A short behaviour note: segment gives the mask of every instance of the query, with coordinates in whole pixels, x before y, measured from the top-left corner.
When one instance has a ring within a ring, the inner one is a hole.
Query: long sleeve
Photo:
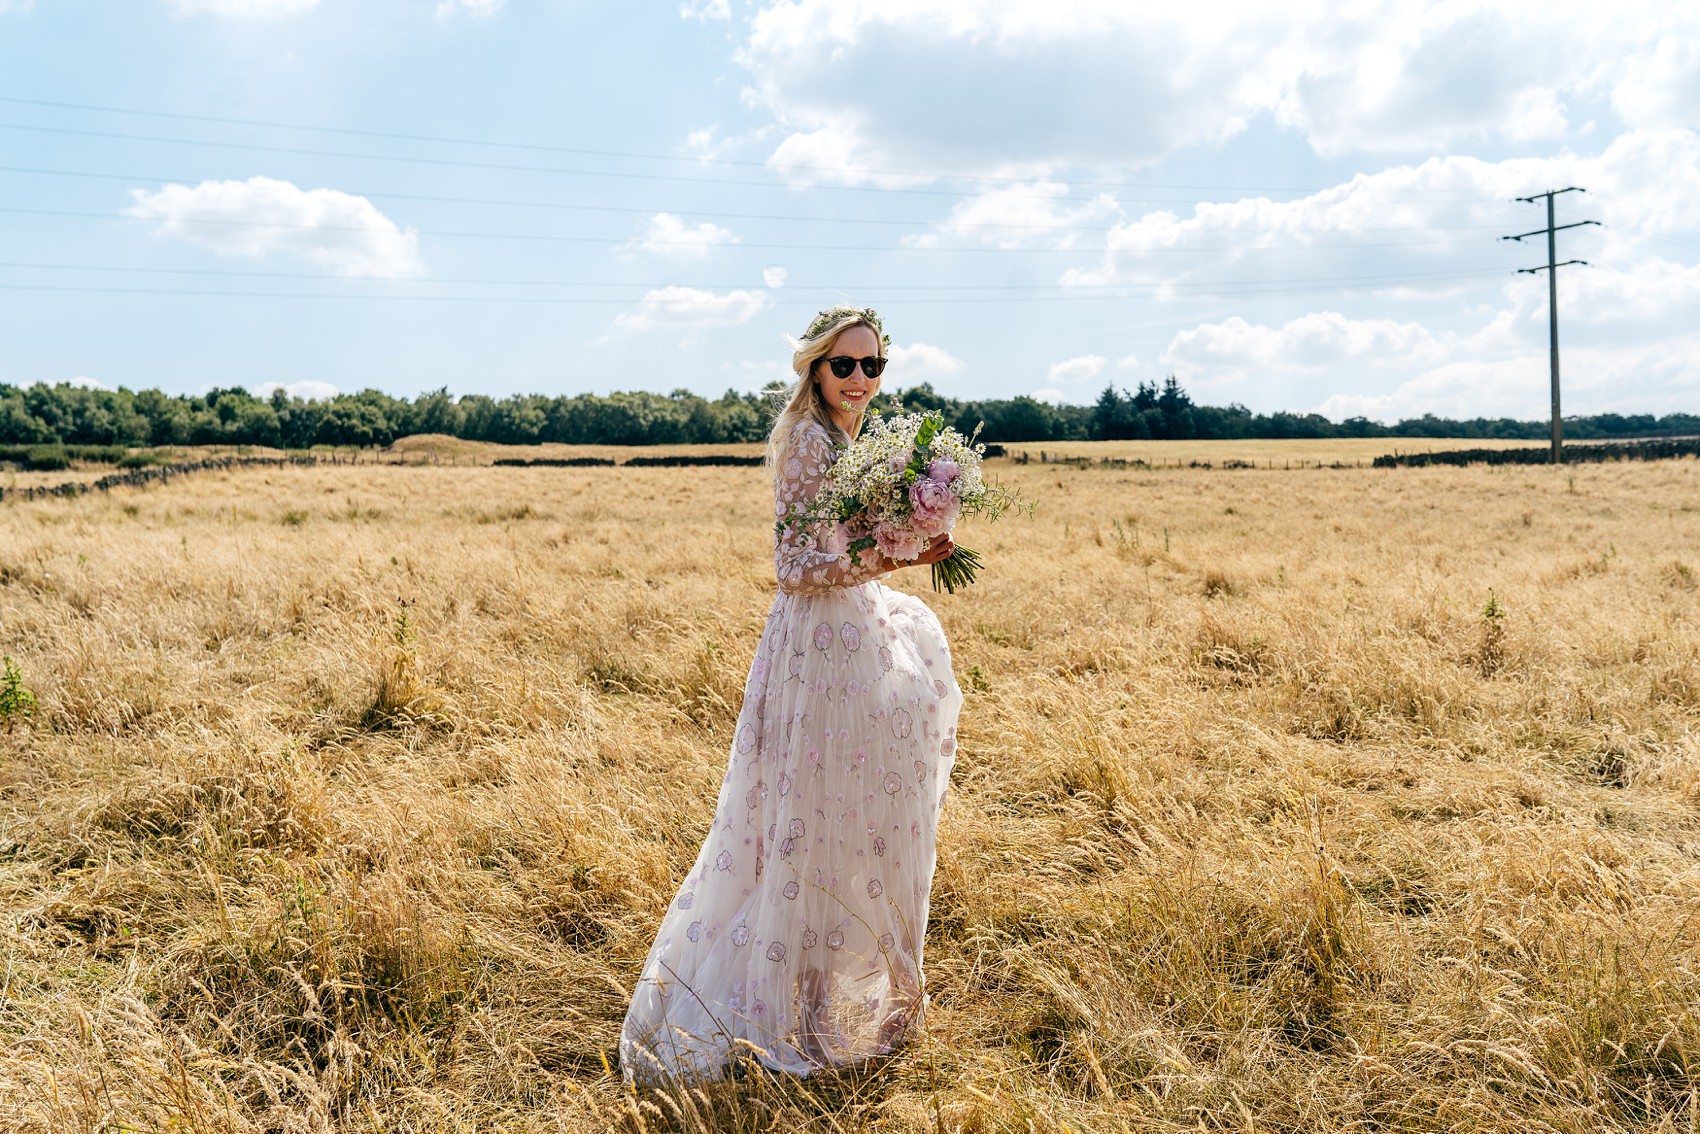
[[[776,574],[780,591],[789,594],[817,594],[861,584],[882,574],[879,552],[872,549],[858,556],[842,549],[844,541],[804,527],[784,528],[779,531],[775,546]],[[805,421],[792,436],[792,442],[776,474],[775,519],[783,518],[797,505],[813,502],[836,456],[829,438],[820,425]],[[841,550],[828,550],[835,543]]]

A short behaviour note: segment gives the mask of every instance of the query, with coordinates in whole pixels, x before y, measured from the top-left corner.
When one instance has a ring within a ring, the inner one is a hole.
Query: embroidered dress
[[[752,663],[712,826],[691,870],[665,914],[624,1022],[620,1051],[625,1075],[640,1082],[719,1077],[737,1050],[750,1051],[771,1068],[802,1075],[887,1054],[919,1027],[925,1005],[922,960],[939,813],[953,762],[961,697],[940,623],[924,602],[875,581],[877,567],[845,552],[845,535],[836,531],[784,533],[774,547],[779,588]],[[824,427],[808,421],[797,426],[776,479],[776,517],[813,498],[836,455]]]

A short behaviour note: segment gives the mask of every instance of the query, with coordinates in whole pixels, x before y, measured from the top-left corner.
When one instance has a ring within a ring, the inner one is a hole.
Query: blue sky
[[[1684,5],[1390,3],[1141,5],[1122,0],[705,0],[655,4],[485,0],[0,0],[0,383],[68,381],[191,393],[226,384],[322,395],[374,386],[396,394],[755,389],[788,373],[786,342],[820,306],[843,300],[879,307],[895,342],[887,385],[928,381],[947,394],[1091,402],[1101,388],[1176,375],[1201,401],[1391,419],[1423,413],[1544,417],[1547,407],[1546,282],[1514,270],[1544,262],[1544,243],[1499,240],[1543,225],[1544,211],[1511,198],[1575,184],[1590,192],[1559,197],[1559,219],[1604,222],[1561,234],[1560,294],[1566,412],[1700,412],[1700,10]]]

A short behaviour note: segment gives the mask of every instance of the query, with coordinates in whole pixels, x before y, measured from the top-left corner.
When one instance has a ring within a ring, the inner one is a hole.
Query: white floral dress
[[[925,603],[873,580],[878,568],[845,552],[842,529],[827,533],[786,533],[775,542],[778,593],[755,653],[713,822],[700,853],[663,918],[624,1022],[620,1050],[625,1076],[644,1083],[720,1076],[737,1050],[749,1051],[771,1068],[803,1075],[889,1053],[919,1026],[925,1005],[921,968],[939,813],[953,762],[961,697],[940,623]],[[776,516],[815,496],[836,452],[818,422],[797,426],[776,476]]]

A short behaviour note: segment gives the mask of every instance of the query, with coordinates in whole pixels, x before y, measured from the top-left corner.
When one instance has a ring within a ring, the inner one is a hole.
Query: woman
[[[725,779],[706,841],[660,927],[623,1026],[621,1055],[625,1076],[638,1082],[718,1078],[743,1050],[771,1068],[802,1075],[887,1054],[918,1028],[924,1007],[921,965],[938,816],[954,757],[956,724],[962,700],[939,621],[921,601],[876,581],[903,565],[874,550],[848,554],[849,535],[840,527],[823,532],[780,531],[775,550],[779,589],[750,669]],[[775,479],[777,517],[814,498],[836,455],[834,444],[854,440],[880,384],[886,341],[876,312],[836,306],[815,318],[792,355],[797,381],[770,434],[767,454]],[[917,563],[931,564],[955,550],[949,534],[935,538]]]

